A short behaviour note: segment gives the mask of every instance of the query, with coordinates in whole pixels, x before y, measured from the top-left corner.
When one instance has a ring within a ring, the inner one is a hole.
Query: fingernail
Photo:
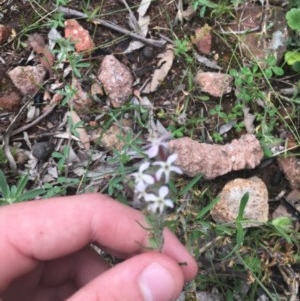
[[[139,285],[145,301],[167,301],[171,300],[174,296],[175,285],[175,281],[173,277],[168,270],[163,267],[157,263],[152,263],[144,269],[141,274],[139,278]]]

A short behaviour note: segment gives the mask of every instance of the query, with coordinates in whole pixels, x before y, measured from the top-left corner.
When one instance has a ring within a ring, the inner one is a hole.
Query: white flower
[[[154,164],[152,165],[160,165],[160,167],[156,172],[155,176],[159,181],[164,173],[165,183],[166,183],[170,182],[169,181],[171,171],[172,172],[174,172],[178,174],[182,174],[182,170],[179,167],[172,165],[176,160],[178,156],[175,152],[174,154],[172,154],[168,157],[166,162],[162,161],[152,163]]]
[[[166,148],[167,150],[168,146],[168,144],[165,140],[170,137],[168,136],[164,135],[158,138],[154,138],[151,140],[151,144],[148,146],[146,147],[148,148],[146,152],[149,158],[153,158],[157,156],[159,152],[160,147]]]
[[[134,176],[135,180],[135,189],[136,191],[144,193],[148,185],[150,185],[154,184],[154,179],[151,175],[144,173],[149,167],[150,166],[150,162],[145,162],[140,165],[138,172],[131,174]]]
[[[148,207],[147,207],[149,211],[151,211],[154,213],[158,212],[161,213],[164,211],[165,206],[172,208],[174,207],[174,204],[172,200],[166,198],[169,192],[169,190],[167,186],[163,186],[159,188],[158,196],[154,194],[145,194],[144,197],[146,202],[149,202]]]

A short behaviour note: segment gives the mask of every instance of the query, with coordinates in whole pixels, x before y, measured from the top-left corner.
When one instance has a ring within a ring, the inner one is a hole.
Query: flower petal
[[[175,162],[178,156],[178,154],[176,153],[171,154],[169,157],[168,155],[167,162],[168,163],[171,165],[174,161]]]
[[[169,207],[172,208],[174,207],[174,204],[172,200],[168,199],[167,198],[164,202],[164,205]]]
[[[159,198],[164,199],[169,192],[169,190],[167,186],[162,186],[161,188],[160,186],[159,193]]]
[[[157,202],[158,198],[156,195],[152,194],[146,193],[144,196],[145,201],[148,202]]]

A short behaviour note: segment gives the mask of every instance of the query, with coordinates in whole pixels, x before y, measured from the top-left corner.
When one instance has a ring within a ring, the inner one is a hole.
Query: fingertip
[[[163,254],[152,252],[138,255],[131,258],[115,266],[92,281],[72,296],[68,301],[91,300],[89,301],[104,300],[112,300],[119,301],[127,300],[150,301],[165,301],[176,300],[182,290],[184,283],[184,276],[182,270],[174,260]]]

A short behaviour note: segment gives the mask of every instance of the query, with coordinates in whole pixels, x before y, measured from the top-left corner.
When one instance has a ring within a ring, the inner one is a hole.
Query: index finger
[[[96,242],[104,247],[129,256],[145,251],[142,246],[148,245],[148,232],[138,223],[145,224],[144,216],[138,211],[113,200],[106,196],[98,194],[88,194],[68,197],[63,197],[39,201],[27,202],[0,208],[0,256],[6,260],[1,263],[0,278],[0,291],[13,279],[34,269],[38,261],[58,258],[75,252],[92,242]],[[165,241],[163,252],[178,262],[186,262],[182,269],[186,280],[193,278],[198,268],[194,260],[184,247],[168,229],[164,234]]]

